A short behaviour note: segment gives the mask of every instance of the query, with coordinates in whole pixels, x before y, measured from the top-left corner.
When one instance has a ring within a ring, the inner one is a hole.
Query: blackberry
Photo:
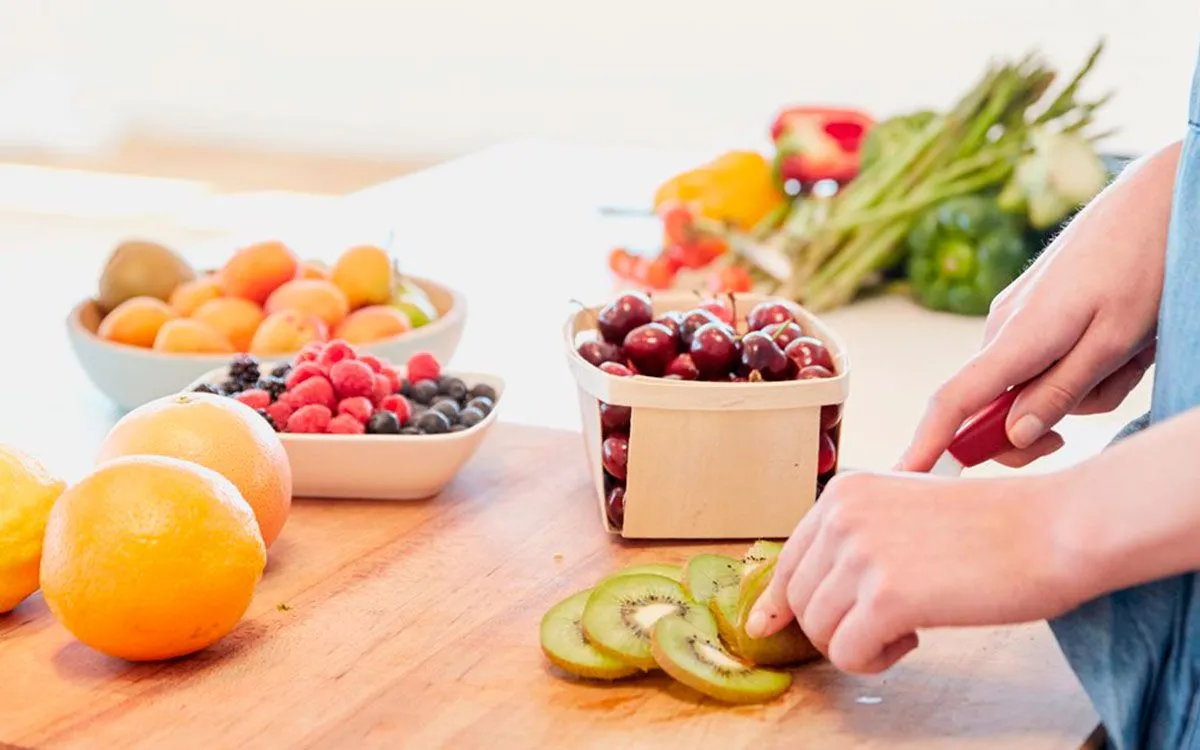
[[[225,396],[232,396],[245,390],[246,388],[245,384],[238,380],[234,379],[227,379],[218,385]]]
[[[279,426],[277,426],[271,416],[267,413],[265,409],[257,409],[257,413],[261,416],[270,424],[273,429],[277,432],[279,431]]]
[[[469,391],[472,398],[483,397],[488,399],[494,404],[497,398],[496,390],[489,385],[481,383],[476,385]]]
[[[280,377],[270,376],[272,377],[260,378],[254,386],[269,393],[272,402],[276,401],[282,393],[286,391],[286,384],[284,379]]]
[[[224,395],[219,387],[211,384],[203,383],[193,388],[193,392],[206,393],[217,395]]]
[[[273,368],[270,374],[273,377],[281,379],[286,379],[287,375],[292,371],[292,364],[284,363]]]
[[[241,354],[233,359],[228,369],[229,377],[244,383],[254,383],[258,381],[260,376],[258,360],[251,355]]]

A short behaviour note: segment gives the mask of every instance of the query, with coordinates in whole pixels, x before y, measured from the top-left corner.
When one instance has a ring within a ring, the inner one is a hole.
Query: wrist
[[[1093,490],[1094,472],[1089,462],[1039,477],[1050,506],[1049,521],[1051,566],[1065,611],[1107,592],[1114,560],[1119,556],[1117,541],[1108,533],[1112,520],[1103,518]]]

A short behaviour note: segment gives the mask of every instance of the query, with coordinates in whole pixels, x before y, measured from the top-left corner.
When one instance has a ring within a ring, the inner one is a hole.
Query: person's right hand
[[[1163,279],[1166,240],[1179,147],[1177,143],[1128,166],[1121,176],[1083,209],[1026,272],[992,302],[981,350],[936,391],[911,443],[896,468],[905,471],[928,471],[967,419],[1012,386],[1029,382],[1014,403],[1007,421],[1009,439],[1017,449],[996,459],[1009,466],[1021,466],[1061,448],[1062,438],[1051,429],[1066,415],[1103,413],[1115,409],[1136,386],[1153,361],[1156,324]]]

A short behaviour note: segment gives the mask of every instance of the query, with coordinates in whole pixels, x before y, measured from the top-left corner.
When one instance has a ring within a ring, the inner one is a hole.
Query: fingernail
[[[1009,432],[1010,439],[1016,448],[1026,448],[1035,442],[1045,431],[1045,424],[1037,417],[1030,414],[1018,419]]]
[[[761,611],[756,609],[751,612],[748,618],[745,628],[747,635],[754,638],[760,637],[766,627],[768,617]]]

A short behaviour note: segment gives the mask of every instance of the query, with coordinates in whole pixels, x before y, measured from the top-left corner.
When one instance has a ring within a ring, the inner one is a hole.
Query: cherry
[[[641,292],[627,292],[601,309],[597,317],[597,326],[603,338],[610,343],[620,345],[624,340],[630,331],[640,326],[652,322],[653,310],[649,297]]]
[[[681,345],[686,349],[690,347],[693,335],[699,328],[709,323],[721,323],[721,321],[712,313],[707,310],[699,309],[694,309],[684,314],[680,327],[680,332]]]
[[[605,341],[590,340],[583,343],[578,347],[578,353],[591,364],[598,367],[605,362],[621,363],[624,358],[620,347]]]
[[[695,380],[699,378],[700,374],[697,366],[694,361],[694,355],[686,353],[681,353],[674,358],[669,364],[666,369],[667,376],[676,376],[680,379],[685,380]]]
[[[668,311],[656,318],[653,322],[659,323],[671,329],[676,336],[679,336],[684,313],[677,311]]]
[[[604,362],[599,367],[600,370],[610,375],[621,377],[630,377],[634,375],[633,371],[623,364],[614,362]]]
[[[717,318],[729,326],[734,326],[734,313],[729,304],[721,300],[714,299],[703,303],[697,309],[704,309],[711,313]]]
[[[628,436],[622,433],[615,433],[604,439],[602,446],[602,461],[604,469],[615,478],[622,480],[626,478],[628,455]]]
[[[842,404],[830,404],[822,407],[820,421],[822,430],[831,430],[839,424],[842,418]]]
[[[837,456],[837,452],[836,447],[832,438],[827,432],[821,432],[819,440],[819,447],[817,467],[817,471],[818,475],[823,475],[833,470],[836,464]]]
[[[631,416],[631,407],[610,404],[601,402],[599,406],[600,421],[602,426],[602,433],[607,436],[610,432],[627,432],[630,426]]]
[[[684,380],[681,376],[677,374],[665,374],[662,379],[679,380]]]
[[[766,380],[777,380],[784,379],[791,372],[791,364],[780,348],[765,334],[760,331],[753,331],[742,337],[742,348],[741,361],[742,369],[749,373],[758,372],[761,377]]]
[[[795,322],[794,315],[787,305],[781,301],[762,301],[753,307],[747,317],[747,324],[750,331],[759,331],[769,325],[777,323]]]
[[[824,344],[819,340],[810,336],[801,336],[786,346],[785,353],[794,363],[799,371],[811,365],[820,365],[830,372],[830,377],[836,370],[831,354]]]
[[[740,375],[735,373],[731,373],[727,379],[731,382],[748,382],[748,377]]]
[[[608,492],[605,505],[607,518],[611,526],[618,530],[622,528],[625,505],[625,487],[620,485],[616,485]]]
[[[662,376],[678,350],[677,338],[668,327],[660,323],[651,322],[640,326],[629,332],[624,341],[624,352],[638,373],[654,377]]]
[[[762,332],[768,335],[781,349],[785,349],[793,341],[805,335],[804,331],[799,324],[792,322],[779,323],[771,324],[763,328]]]
[[[691,358],[700,374],[707,376],[728,374],[737,357],[737,348],[734,337],[724,323],[709,323],[696,330],[692,337],[690,346]]]
[[[833,378],[833,373],[822,365],[809,365],[799,369],[795,376],[795,380],[817,379]]]

